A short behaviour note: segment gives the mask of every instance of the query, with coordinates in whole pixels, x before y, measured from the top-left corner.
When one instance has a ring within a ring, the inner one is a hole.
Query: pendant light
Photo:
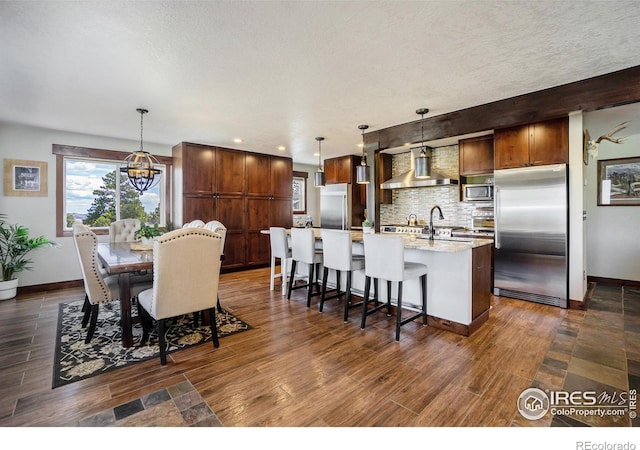
[[[145,191],[154,187],[159,182],[161,170],[155,167],[158,163],[157,159],[143,149],[143,115],[149,112],[145,109],[139,108],[136,110],[140,115],[140,149],[134,152],[125,158],[121,165],[120,171],[127,175],[130,183],[141,195]]]
[[[315,187],[321,187],[325,186],[325,174],[322,168],[321,159],[321,142],[326,138],[322,137],[317,137],[315,138],[318,142],[319,149],[318,152],[318,170],[315,172],[314,177]]]
[[[431,174],[429,158],[427,154],[427,148],[424,144],[424,115],[429,112],[429,108],[421,108],[417,110],[416,109],[416,113],[421,115],[421,151],[419,156],[415,158],[415,178],[429,178]]]
[[[366,158],[364,142],[364,130],[368,129],[368,125],[359,125],[358,127],[362,132],[362,157],[361,162],[359,166],[357,166],[356,180],[358,184],[367,184],[370,182],[369,169],[366,162]]]

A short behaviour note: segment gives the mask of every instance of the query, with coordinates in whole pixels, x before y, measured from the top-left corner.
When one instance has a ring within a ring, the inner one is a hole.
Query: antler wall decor
[[[606,134],[601,136],[594,140],[590,136],[588,129],[584,129],[583,148],[583,161],[586,166],[588,163],[589,159],[597,159],[599,146],[601,141],[606,140],[620,145],[627,137],[614,138],[613,135],[618,132],[627,127],[630,121],[626,121],[616,126]]]

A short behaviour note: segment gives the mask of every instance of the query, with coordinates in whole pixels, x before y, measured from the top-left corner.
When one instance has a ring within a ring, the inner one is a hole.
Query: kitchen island
[[[428,268],[427,299],[428,325],[469,336],[489,319],[491,283],[491,268],[493,240],[487,239],[447,238],[429,240],[424,236],[399,234],[405,243],[405,260],[426,264]],[[420,286],[418,278],[403,283],[403,307],[420,310]],[[363,271],[353,272],[353,292],[363,297],[365,276]],[[364,254],[364,247],[362,241],[362,232],[352,230],[353,252],[357,254]],[[386,283],[381,282],[379,300],[386,301]],[[329,272],[328,286],[335,287],[335,273]],[[392,303],[396,304],[397,294],[397,282],[392,287]],[[306,267],[300,269],[300,274],[306,274]],[[342,276],[343,290],[346,282]]]

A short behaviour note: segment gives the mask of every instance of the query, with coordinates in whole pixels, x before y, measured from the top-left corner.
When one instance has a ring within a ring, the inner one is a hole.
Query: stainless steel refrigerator
[[[321,188],[320,210],[321,218],[321,227],[324,228],[349,230],[352,225],[351,221],[352,216],[351,211],[351,184],[343,183],[345,184],[333,184],[327,185]]]
[[[566,308],[568,299],[568,170],[566,164],[550,165],[498,170],[494,172],[495,194],[494,205],[495,223],[494,286],[494,294],[558,306]]]

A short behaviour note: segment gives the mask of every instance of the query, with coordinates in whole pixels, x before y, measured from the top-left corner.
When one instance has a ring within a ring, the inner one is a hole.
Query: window
[[[73,223],[78,220],[91,227],[97,234],[108,234],[109,223],[126,218],[136,218],[145,223],[167,226],[170,204],[165,193],[169,192],[165,175],[172,166],[166,162],[172,158],[160,158],[161,179],[155,187],[141,194],[132,187],[126,176],[120,172],[121,161],[129,153],[54,145],[53,153],[57,154],[57,236],[71,235]]]
[[[308,176],[307,172],[303,172],[293,171],[293,196],[292,200],[293,204],[293,214],[306,214],[307,210],[306,199],[306,183]]]

